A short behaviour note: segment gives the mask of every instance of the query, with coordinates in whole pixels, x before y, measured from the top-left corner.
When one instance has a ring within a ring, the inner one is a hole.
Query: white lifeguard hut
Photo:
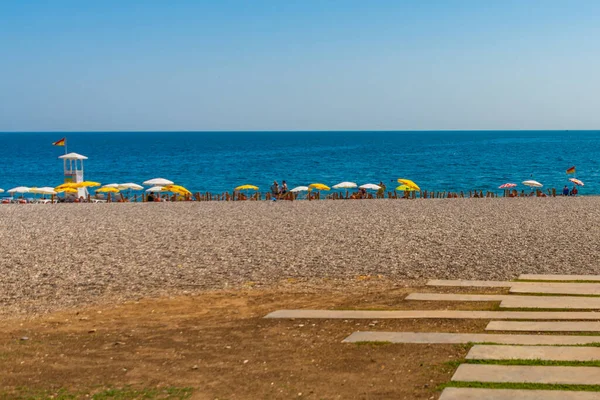
[[[75,153],[69,153],[58,157],[64,161],[64,183],[80,183],[84,181],[84,167],[83,160],[87,160],[88,157]],[[83,187],[78,189],[77,197],[82,197],[87,198],[88,194],[87,188]]]

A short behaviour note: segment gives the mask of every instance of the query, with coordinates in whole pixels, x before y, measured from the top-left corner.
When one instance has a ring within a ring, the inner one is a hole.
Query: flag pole
[[[65,136],[65,147],[64,145],[65,149],[65,156],[67,153],[67,140]]]

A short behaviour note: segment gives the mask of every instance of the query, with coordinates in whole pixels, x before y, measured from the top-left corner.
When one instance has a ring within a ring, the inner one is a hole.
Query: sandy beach
[[[294,289],[314,285],[337,287],[341,281],[351,282],[362,276],[377,276],[388,284],[421,283],[430,278],[511,279],[522,273],[597,274],[600,254],[597,248],[600,231],[600,197],[564,198],[340,201],[132,204],[12,205],[0,207],[1,238],[0,243],[0,301],[2,314],[45,312],[93,303],[114,303],[144,297],[238,287],[258,288],[276,285],[291,279],[298,283]]]

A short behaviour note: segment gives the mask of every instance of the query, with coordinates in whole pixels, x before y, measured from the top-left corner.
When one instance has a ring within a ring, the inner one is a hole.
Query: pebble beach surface
[[[598,274],[600,267],[600,197],[565,198],[458,199],[266,202],[141,203],[30,205],[0,205],[0,313],[44,312],[96,302],[116,302],[142,297],[204,290],[240,287],[249,282],[258,285],[270,285],[289,278],[307,281],[324,278],[340,281],[362,275],[381,275],[394,282],[423,281],[430,278],[503,280],[515,278],[521,273]]]

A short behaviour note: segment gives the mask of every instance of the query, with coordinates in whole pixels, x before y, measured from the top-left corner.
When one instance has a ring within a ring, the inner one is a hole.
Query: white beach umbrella
[[[310,189],[306,186],[299,186],[292,189],[291,188],[291,192],[296,192],[307,191]]]
[[[172,185],[175,183],[171,181],[163,178],[153,178],[155,179],[148,180],[144,182],[143,181],[143,185],[148,186],[163,186]]]
[[[113,183],[105,185],[101,186],[104,188],[116,188],[118,189],[120,185],[117,183]]]
[[[151,193],[161,192],[163,188],[162,186],[154,186],[150,188],[145,191]]]
[[[357,184],[353,182],[342,182],[333,186],[334,189],[349,189],[356,188],[357,186]]]
[[[28,187],[20,186],[22,187],[16,187],[9,190],[8,189],[8,193],[29,193],[31,189]]]
[[[29,192],[34,194],[51,195],[57,194],[57,192],[51,187],[40,187],[36,188],[31,188]]]
[[[544,186],[540,183],[534,180],[527,180],[522,182],[523,185],[534,188],[539,188]]]
[[[0,188],[0,193],[3,193],[4,191],[4,190]]]
[[[143,187],[140,185],[133,183],[122,183],[124,184],[119,184],[117,188],[123,190],[127,189],[132,190],[143,190]]]
[[[381,187],[379,185],[368,183],[370,184],[365,184],[360,186],[361,189],[374,190],[379,190]]]

